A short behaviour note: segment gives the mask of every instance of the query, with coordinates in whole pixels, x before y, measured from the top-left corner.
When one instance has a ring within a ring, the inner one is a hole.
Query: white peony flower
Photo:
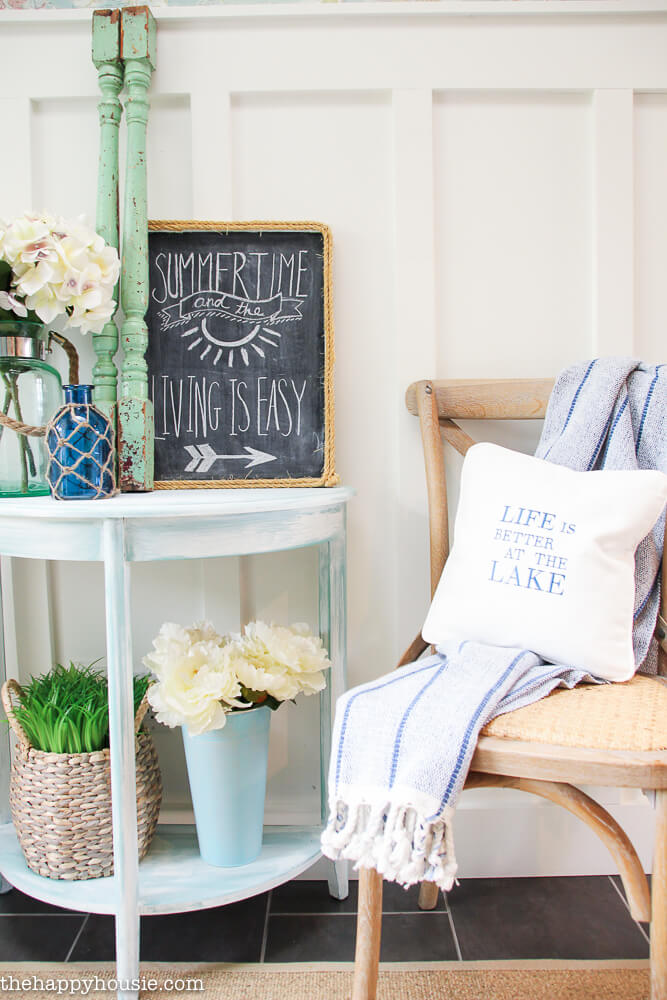
[[[244,707],[239,680],[229,668],[223,657],[224,640],[208,622],[186,628],[166,622],[153,642],[154,651],[145,656],[143,662],[158,677],[158,682],[149,688],[148,697],[159,721],[169,726],[186,725],[192,736],[224,726],[226,713],[234,707]]]
[[[245,627],[243,635],[237,635],[223,648],[223,654],[244,687],[256,692],[265,692],[279,701],[294,699],[300,692],[307,695],[317,693],[325,687],[325,680],[322,671],[330,667],[330,661],[319,637],[313,636],[306,625],[298,624],[287,627],[254,622]]]
[[[169,726],[186,725],[192,736],[224,726],[227,713],[235,709],[248,709],[248,702],[242,698],[264,694],[278,701],[292,699],[301,693],[308,695],[322,690],[325,685],[323,671],[331,665],[320,638],[313,636],[305,624],[285,627],[256,622],[249,624],[242,635],[224,637],[218,634],[210,623],[204,622],[188,627],[166,622],[153,642],[154,650],[144,657],[143,662],[156,676],[157,682],[149,688],[148,697],[159,721]]]

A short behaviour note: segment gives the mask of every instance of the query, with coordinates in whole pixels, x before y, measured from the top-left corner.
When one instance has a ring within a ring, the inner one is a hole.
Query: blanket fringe
[[[387,880],[396,882],[406,888],[422,881],[433,881],[443,892],[451,889],[457,869],[451,824],[453,809],[448,806],[436,820],[428,820],[413,806],[386,801],[382,802],[362,800],[352,804],[339,800],[331,805],[330,819],[321,839],[323,854],[333,860],[346,859],[353,860],[355,869],[366,868],[374,869]]]

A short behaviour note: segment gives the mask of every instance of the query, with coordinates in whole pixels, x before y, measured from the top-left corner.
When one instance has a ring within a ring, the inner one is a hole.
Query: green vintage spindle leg
[[[144,317],[148,306],[148,249],[146,175],[146,133],[149,107],[147,94],[155,64],[156,40],[156,23],[148,7],[132,7],[121,10],[121,57],[123,61],[127,96],[125,104],[127,128],[127,162],[123,221],[121,302],[125,316],[121,331],[124,359],[122,364],[118,407],[118,438],[120,487],[123,492],[145,491],[153,489],[153,461],[154,445],[153,408],[148,396],[147,364],[144,357],[148,339]]]
[[[99,85],[102,97],[98,105],[100,133],[96,230],[109,244],[119,250],[119,159],[118,155],[119,129],[122,113],[119,95],[123,85],[123,70],[120,45],[120,10],[97,10],[93,12],[92,33],[92,60],[98,71]],[[93,371],[95,404],[114,421],[117,392],[117,370],[113,358],[118,348],[118,330],[112,318],[99,333],[93,334],[93,345],[98,359]],[[118,302],[118,285],[113,296]]]

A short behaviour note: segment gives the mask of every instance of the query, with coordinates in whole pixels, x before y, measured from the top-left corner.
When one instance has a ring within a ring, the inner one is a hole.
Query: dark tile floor
[[[433,912],[418,911],[416,886],[406,892],[392,883],[384,885],[382,961],[428,961],[516,959],[633,959],[649,957],[646,930],[631,919],[617,877],[463,879]],[[214,961],[259,962],[353,961],[357,886],[353,881],[348,899],[341,902],[331,899],[325,882],[293,881],[265,894],[225,907],[192,913],[145,917],[141,923],[141,956],[143,961]],[[0,896],[0,961],[108,961],[114,958],[113,918],[56,909],[13,891]]]

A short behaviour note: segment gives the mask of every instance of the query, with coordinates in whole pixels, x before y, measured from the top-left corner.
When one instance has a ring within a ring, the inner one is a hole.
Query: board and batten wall
[[[421,625],[428,599],[425,495],[416,421],[403,408],[405,386],[417,377],[552,376],[573,360],[615,352],[664,361],[667,281],[667,4],[662,2],[437,0],[430,3],[376,3],[158,9],[158,65],[152,85],[149,133],[149,216],[158,219],[313,219],[333,228],[337,460],[342,481],[358,491],[349,508],[349,681],[356,684],[386,672]],[[97,150],[96,75],[90,61],[90,11],[4,12],[0,17],[0,218],[33,208],[94,218]],[[316,622],[316,553],[307,551],[248,559],[135,565],[132,574],[136,668],[162,621],[210,618],[223,630],[239,626],[239,593],[264,620]],[[62,659],[93,660],[104,654],[103,586],[100,566],[3,560],[8,668],[20,678]],[[517,793],[487,791],[464,794],[456,824],[461,875],[609,872],[612,862],[590,832],[563,812]],[[306,821],[317,815],[317,707],[314,699],[285,707],[273,719],[268,818]],[[648,866],[651,858],[652,811],[640,794],[602,789],[601,796],[635,839]],[[179,733],[157,735],[166,787],[166,815],[182,818],[189,808]],[[539,426],[508,426],[503,441],[532,450]],[[85,373],[92,365],[91,340],[78,336]]]

